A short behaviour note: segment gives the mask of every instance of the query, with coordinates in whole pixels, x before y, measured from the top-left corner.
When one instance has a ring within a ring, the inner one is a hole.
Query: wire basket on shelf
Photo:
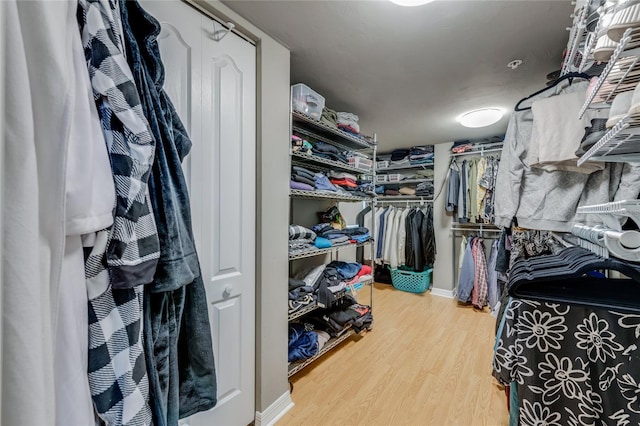
[[[399,290],[415,293],[422,293],[429,289],[431,282],[432,269],[427,269],[422,272],[416,272],[407,270],[395,269],[391,269],[391,275],[392,283],[395,288]]]

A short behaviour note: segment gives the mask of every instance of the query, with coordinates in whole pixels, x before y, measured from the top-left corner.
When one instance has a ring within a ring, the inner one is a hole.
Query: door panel
[[[201,96],[200,87],[200,69],[201,65],[200,48],[200,32],[195,30],[185,31],[184,37],[189,37],[189,41],[185,40],[182,33],[175,27],[169,23],[163,22],[161,32],[158,37],[161,55],[163,60],[166,76],[164,87],[179,115],[184,125],[192,138],[199,139],[200,117],[197,117],[195,127],[192,112],[192,105],[199,105]],[[183,168],[188,186],[191,190],[192,181],[191,176],[191,154],[183,160]]]
[[[254,417],[255,343],[255,94],[255,47],[233,34],[229,34],[218,42],[210,37],[213,21],[203,16],[202,27],[207,29],[202,46],[203,100],[203,157],[207,159],[201,174],[212,197],[209,211],[203,212],[205,219],[203,234],[210,236],[204,245],[209,267],[202,270],[208,278],[207,292],[213,311],[212,316],[214,340],[221,343],[216,350],[220,365],[224,365],[224,369],[218,369],[221,403],[230,414],[219,417],[222,424],[250,424]],[[205,416],[195,415],[192,419],[192,425],[209,424]],[[243,417],[237,416],[232,413],[243,413]]]
[[[254,419],[255,343],[255,119],[256,94],[255,81],[256,48],[232,33],[219,42],[210,38],[214,31],[214,22],[182,2],[144,1],[144,7],[161,22],[162,28],[159,41],[166,74],[165,88],[191,135],[193,146],[191,153],[183,166],[189,183],[194,232],[207,294],[218,378],[218,405],[212,410],[192,416],[185,423],[193,425],[247,425]]]
[[[214,86],[214,93],[219,94],[218,99],[213,99],[214,105],[212,119],[219,119],[215,126],[219,130],[215,136],[214,145],[220,147],[219,158],[225,160],[218,163],[218,172],[217,180],[221,183],[219,197],[221,201],[220,212],[221,221],[216,224],[216,233],[219,237],[218,242],[222,245],[217,252],[216,262],[218,269],[214,274],[217,279],[222,279],[228,274],[241,271],[241,244],[242,240],[236,232],[243,232],[241,224],[226,225],[231,218],[242,218],[242,199],[241,195],[243,171],[243,160],[241,156],[243,119],[242,114],[242,73],[228,56],[224,55],[213,62],[212,69],[212,79]],[[223,105],[233,105],[237,108],[227,108]],[[221,143],[227,140],[231,143]]]

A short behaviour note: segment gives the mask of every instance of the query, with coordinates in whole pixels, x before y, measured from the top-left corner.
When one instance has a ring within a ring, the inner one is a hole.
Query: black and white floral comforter
[[[543,425],[554,426],[577,425],[608,425],[623,426],[640,424],[640,315],[592,308],[512,299],[505,313],[504,323],[498,332],[493,367],[495,376],[504,384],[517,383],[519,404],[519,423],[523,425]]]

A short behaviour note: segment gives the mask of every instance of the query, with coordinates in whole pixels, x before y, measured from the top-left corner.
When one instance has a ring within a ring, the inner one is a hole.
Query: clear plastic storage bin
[[[387,160],[383,161],[377,161],[376,165],[378,170],[385,169],[389,167],[389,161],[385,161]]]
[[[321,119],[322,111],[325,105],[325,98],[304,84],[300,83],[292,86],[292,106],[293,110],[300,112],[316,120]]]
[[[360,157],[351,157],[350,156],[349,161],[350,166],[351,166],[364,171],[371,171],[372,169],[373,162],[372,160]]]
[[[404,175],[400,174],[389,174],[388,177],[388,181],[391,182],[398,182],[402,181],[405,177]]]

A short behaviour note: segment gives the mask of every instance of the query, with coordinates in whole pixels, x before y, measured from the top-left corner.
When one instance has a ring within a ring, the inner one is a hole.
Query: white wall
[[[434,227],[436,235],[437,255],[432,278],[433,282],[433,289],[441,290],[443,292],[450,292],[454,287],[452,266],[454,261],[452,257],[452,237],[450,229],[452,220],[452,216],[445,211],[446,197],[446,179],[451,157],[451,151],[452,143],[436,144],[435,147],[434,184],[435,196],[442,187],[442,191],[434,202]]]
[[[218,1],[212,0],[195,0],[197,4],[225,21],[230,20],[244,33],[249,33],[256,42],[258,55],[257,68],[257,89],[258,93],[257,112],[257,168],[256,279],[256,411],[263,412],[289,390],[287,375],[287,359],[288,323],[287,319],[288,239],[287,233],[289,209],[289,167],[282,167],[289,162],[289,142],[290,134],[289,111],[290,77],[290,51],[246,20]]]
[[[3,272],[2,268],[3,260],[3,243],[2,231],[4,226],[3,221],[3,200],[4,196],[3,177],[1,172],[0,173],[0,384],[2,384],[2,355],[3,351],[2,338],[3,321],[2,310],[3,304],[2,289],[4,288],[3,281]],[[5,100],[3,94],[0,92],[0,171],[2,170],[3,165],[4,145],[4,132],[1,131],[4,127],[4,104]],[[0,29],[0,88],[4,88],[4,64],[6,60],[4,53],[4,32]],[[0,2],[0,28],[7,28],[4,24],[4,5]],[[0,385],[0,413],[2,412],[2,386]]]

